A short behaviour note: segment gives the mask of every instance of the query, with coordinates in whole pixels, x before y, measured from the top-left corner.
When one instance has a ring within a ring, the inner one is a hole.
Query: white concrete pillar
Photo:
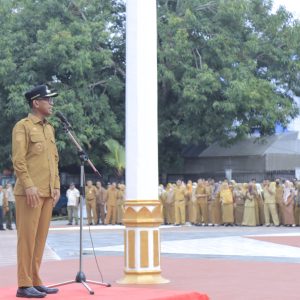
[[[141,284],[164,283],[169,281],[161,277],[160,258],[160,235],[159,226],[162,221],[161,204],[158,198],[158,140],[157,117],[157,35],[156,0],[126,0],[126,7],[126,195],[124,221],[126,228],[124,234],[124,269],[125,277],[117,282],[127,284]]]

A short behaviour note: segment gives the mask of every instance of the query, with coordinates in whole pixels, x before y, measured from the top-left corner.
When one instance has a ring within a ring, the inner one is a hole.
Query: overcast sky
[[[286,7],[286,9],[294,14],[294,16],[300,19],[300,8],[299,1],[297,0],[273,0],[275,10],[281,5]]]

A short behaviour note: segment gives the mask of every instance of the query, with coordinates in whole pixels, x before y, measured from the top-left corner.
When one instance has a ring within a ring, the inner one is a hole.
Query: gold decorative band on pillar
[[[167,283],[170,281],[161,277],[160,258],[160,233],[159,226],[162,222],[162,209],[160,201],[156,200],[127,200],[125,203],[125,209],[123,221],[125,226],[126,226],[124,236],[124,253],[125,265],[124,269],[125,277],[116,282],[122,284],[154,284]]]

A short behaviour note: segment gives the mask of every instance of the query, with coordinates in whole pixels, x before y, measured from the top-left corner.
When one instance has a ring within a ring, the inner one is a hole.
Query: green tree
[[[0,129],[2,133],[0,143],[0,165],[12,164],[9,159],[10,151],[10,137],[12,127],[16,121],[27,114],[28,108],[23,95],[29,88],[38,83],[46,83],[58,90],[60,94],[55,103],[55,108],[62,111],[73,125],[79,139],[90,154],[91,159],[98,165],[105,167],[100,155],[106,151],[103,143],[111,137],[122,142],[124,130],[124,37],[124,4],[116,0],[34,0],[0,0],[0,102],[1,108]],[[61,154],[61,166],[72,164],[76,161],[75,148],[71,146],[67,136],[59,129],[57,133],[58,146]],[[59,127],[58,120],[53,116],[52,121],[55,127]]]
[[[299,86],[300,50],[300,24],[284,8],[272,14],[272,0],[158,0],[158,71],[159,103],[159,152],[161,172],[179,167],[181,151],[188,144],[209,144],[215,141],[230,143],[256,131],[263,135],[273,134],[277,123],[285,126],[299,113],[293,97],[300,94]],[[101,155],[107,152],[104,142],[111,139],[123,144],[124,139],[125,87],[125,7],[122,0],[0,0],[0,167],[10,165],[10,140],[12,126],[17,120],[26,115],[27,107],[22,94],[36,83],[47,83],[61,92],[55,107],[63,112],[74,126],[75,132],[102,173],[109,170]],[[75,164],[75,151],[62,130],[57,130],[57,138],[61,156],[61,166]],[[53,126],[59,127],[57,118],[52,117]]]
[[[104,157],[104,161],[105,161],[107,165],[115,170],[115,174],[120,180],[124,174],[125,166],[125,150],[124,146],[120,145],[118,141],[111,139],[104,143],[107,148],[110,151]]]
[[[300,32],[299,23],[282,7],[273,15],[272,10],[272,1],[256,0],[221,0],[217,1],[199,0],[159,0],[158,33],[159,107],[160,165],[163,169],[180,164],[181,150],[188,144],[209,144],[215,141],[231,143],[253,132],[259,132],[262,136],[274,133],[276,123],[285,127],[297,114],[298,110],[293,97],[299,94]]]

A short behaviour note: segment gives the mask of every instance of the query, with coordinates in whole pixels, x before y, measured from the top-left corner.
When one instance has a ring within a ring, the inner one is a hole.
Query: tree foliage
[[[300,41],[299,23],[283,7],[273,14],[271,0],[158,0],[158,61],[159,115],[159,148],[161,172],[179,165],[181,152],[186,144],[209,144],[215,141],[230,143],[254,132],[266,135],[274,133],[276,123],[284,127],[299,113],[293,97],[299,95]],[[73,125],[79,139],[87,149],[92,159],[101,169],[106,167],[103,155],[108,152],[104,142],[113,139],[124,145],[125,91],[125,5],[121,0],[0,0],[0,161],[0,167],[10,166],[10,137],[13,124],[27,113],[28,107],[24,100],[24,92],[37,83],[48,83],[59,91],[60,95],[55,105],[57,110],[62,110]],[[62,130],[57,130],[57,137],[61,158],[61,166],[73,164],[76,160],[75,151]],[[57,119],[52,117],[53,126],[59,127]]]
[[[210,1],[204,0],[160,0],[159,5],[159,21],[158,25],[159,39],[159,115],[160,137],[162,165],[165,156],[176,165],[180,151],[185,144],[209,144],[215,141],[229,143],[255,132],[265,135],[274,133],[276,124],[280,124],[284,127],[297,115],[298,110],[293,97],[299,94],[300,31],[299,22],[294,20],[291,14],[282,8],[272,14],[272,1],[255,0],[251,1],[229,0]],[[177,146],[175,155],[168,155],[170,143]]]
[[[24,92],[38,83],[47,83],[59,91],[60,95],[55,104],[56,109],[63,111],[73,126],[78,138],[83,144],[96,164],[104,166],[101,154],[105,152],[104,142],[111,137],[122,142],[124,134],[124,77],[125,73],[124,60],[124,5],[120,1],[104,0],[34,0],[0,0],[0,97],[1,111],[0,130],[5,133],[1,138],[0,161],[9,164],[10,142],[10,135],[13,124],[19,119],[27,115],[28,107],[24,100]],[[62,130],[57,130],[57,136],[58,146],[61,153],[61,166],[74,163],[76,159],[75,150]],[[57,119],[53,116],[52,121],[55,127],[59,127]]]
[[[104,143],[107,148],[110,151],[104,157],[104,161],[112,168],[115,170],[115,175],[116,173],[117,177],[121,179],[124,174],[125,166],[125,150],[124,146],[120,145],[116,140],[111,139],[109,140],[108,140]]]

